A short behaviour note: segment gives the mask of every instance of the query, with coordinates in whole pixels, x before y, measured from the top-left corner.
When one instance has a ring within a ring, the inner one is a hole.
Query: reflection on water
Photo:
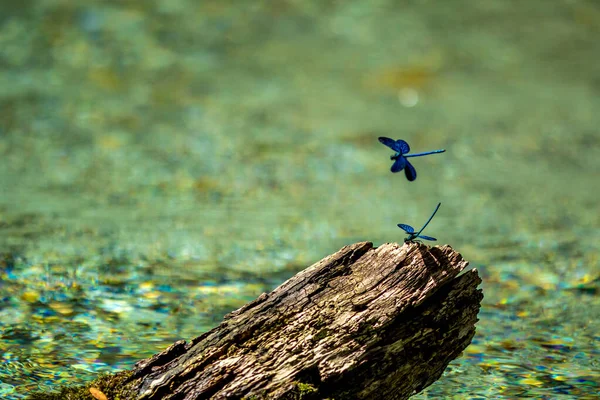
[[[364,239],[379,243],[403,240],[397,222],[425,220],[439,200],[444,204],[426,231],[461,252],[482,273],[485,298],[474,342],[420,398],[580,397],[596,395],[600,378],[599,351],[600,268],[597,247],[600,236],[597,200],[600,92],[597,43],[600,7],[585,0],[550,5],[539,0],[518,3],[449,1],[434,6],[426,2],[283,2],[275,4],[240,1],[234,5],[190,1],[96,2],[82,5],[47,0],[15,3],[0,12],[0,294],[0,395],[18,399],[29,390],[90,379],[98,372],[124,369],[181,338],[188,339],[216,325],[222,316],[344,245]],[[420,177],[414,183],[389,172],[389,151],[377,142],[378,135],[405,139],[415,152],[445,147],[446,153],[414,160]]]

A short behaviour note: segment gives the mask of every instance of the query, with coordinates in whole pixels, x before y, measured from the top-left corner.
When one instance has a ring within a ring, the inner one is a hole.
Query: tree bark
[[[263,294],[253,301],[226,316],[220,325],[189,342],[178,341],[163,352],[137,363],[122,388],[143,400],[224,399],[404,399],[422,390],[439,378],[449,362],[460,354],[469,344],[474,334],[482,293],[477,287],[481,281],[475,269],[459,274],[469,263],[449,246],[430,247],[417,243],[385,244],[375,249],[369,241],[347,246],[299,273],[268,294]]]

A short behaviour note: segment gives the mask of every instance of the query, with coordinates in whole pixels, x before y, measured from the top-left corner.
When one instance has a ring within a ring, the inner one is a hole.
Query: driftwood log
[[[150,400],[229,399],[404,399],[422,390],[439,378],[450,361],[457,356],[471,343],[483,292],[477,288],[481,281],[475,269],[459,274],[469,263],[449,246],[429,247],[420,243],[385,244],[375,249],[369,241],[347,246],[299,273],[268,294],[263,294],[243,307],[227,315],[219,326],[188,342],[178,341],[163,352],[137,363],[132,371],[117,374],[121,379],[92,384],[92,389],[106,394],[108,398],[132,398]]]

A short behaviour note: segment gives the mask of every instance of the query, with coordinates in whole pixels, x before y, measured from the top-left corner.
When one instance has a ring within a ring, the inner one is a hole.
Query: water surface
[[[44,0],[4,4],[0,13],[0,350],[0,396],[17,399],[32,390],[50,390],[59,384],[85,382],[101,371],[126,369],[179,339],[190,339],[216,325],[224,315],[344,245],[365,239],[377,244],[403,240],[399,222],[420,226],[439,200],[443,204],[426,232],[451,245],[481,271],[485,296],[474,342],[420,398],[594,398],[600,387],[599,193],[600,99],[600,7],[593,1],[562,2],[372,1],[199,2],[187,0],[57,2]],[[414,182],[389,172],[391,151],[377,142],[378,135],[405,139],[415,152],[445,148],[447,153],[414,159],[419,178]]]

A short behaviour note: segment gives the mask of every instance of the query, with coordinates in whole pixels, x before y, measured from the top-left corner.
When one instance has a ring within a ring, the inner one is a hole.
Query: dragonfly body
[[[412,226],[404,224],[397,224],[402,229],[409,235],[404,241],[409,242],[413,241],[416,239],[420,239],[434,241],[438,239],[425,235],[421,235],[421,233],[429,223],[437,212],[442,203],[438,203],[436,208],[428,220],[420,230],[417,233]]]
[[[408,154],[410,151],[410,147],[406,141],[400,139],[396,140],[385,137],[379,137],[380,142],[395,151],[394,155],[390,156],[390,159],[394,161],[391,168],[391,172],[396,173],[404,169],[406,177],[410,181],[414,181],[416,178],[416,171],[414,166],[406,159],[410,157],[416,157],[445,152],[445,149],[436,150],[427,152]]]

